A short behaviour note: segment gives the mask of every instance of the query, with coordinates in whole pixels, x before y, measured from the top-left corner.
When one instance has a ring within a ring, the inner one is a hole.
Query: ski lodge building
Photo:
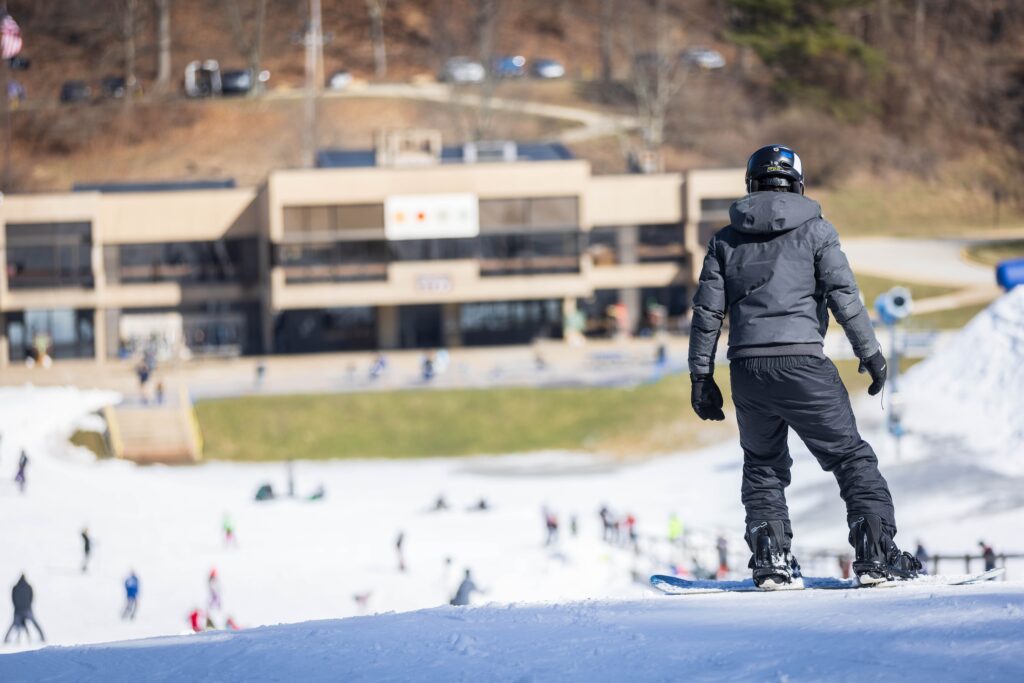
[[[478,143],[446,148],[433,130],[380,133],[372,151],[323,150],[314,169],[274,171],[259,187],[236,187],[232,181],[77,186],[68,193],[7,195],[0,206],[0,366],[21,361],[42,346],[55,358],[118,358],[147,343],[193,354],[258,354],[526,343],[537,337],[561,338],[569,328],[584,334],[607,334],[610,310],[624,311],[617,324],[637,333],[650,324],[648,313],[657,306],[671,331],[684,325],[703,246],[712,232],[726,223],[728,204],[743,193],[743,169],[636,175],[593,175],[588,161],[576,159],[560,144]]]

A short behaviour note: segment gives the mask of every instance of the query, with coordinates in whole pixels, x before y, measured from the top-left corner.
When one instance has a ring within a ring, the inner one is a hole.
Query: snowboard
[[[948,586],[976,584],[995,579],[1005,573],[1005,568],[997,568],[983,572],[966,575],[923,575],[915,579],[904,581],[891,581],[871,586],[861,586],[855,578],[843,579],[832,577],[803,577],[787,587],[770,590],[765,590],[755,586],[752,579],[727,581],[707,580],[692,580],[666,575],[654,575],[650,577],[650,585],[662,593],[669,595],[687,595],[721,593],[764,592],[782,592],[798,590],[835,590],[881,588],[890,588],[902,586]]]

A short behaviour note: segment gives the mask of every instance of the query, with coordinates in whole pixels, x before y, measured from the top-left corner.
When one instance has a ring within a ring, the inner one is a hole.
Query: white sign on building
[[[387,197],[385,201],[385,233],[388,240],[403,240],[449,238],[470,238],[479,235],[478,197],[470,193],[447,194],[397,195]]]

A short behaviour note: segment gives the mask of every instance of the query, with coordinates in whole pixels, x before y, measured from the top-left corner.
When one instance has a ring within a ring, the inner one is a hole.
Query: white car
[[[446,60],[439,76],[440,81],[455,83],[479,83],[484,81],[486,77],[486,69],[481,63],[467,57],[454,57]]]
[[[559,62],[552,59],[538,59],[533,61],[531,68],[531,72],[536,78],[545,79],[556,79],[563,78],[566,74],[566,68]]]
[[[345,70],[340,70],[333,73],[329,78],[327,82],[328,89],[338,91],[346,89],[351,83],[353,79],[351,73]]]
[[[686,63],[690,63],[702,69],[711,70],[723,68],[726,64],[726,61],[723,55],[717,51],[705,48],[692,48],[684,51],[681,55],[681,59]]]

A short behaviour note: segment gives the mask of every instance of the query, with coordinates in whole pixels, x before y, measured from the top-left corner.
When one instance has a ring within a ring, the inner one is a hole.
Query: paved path
[[[962,251],[971,241],[960,239],[914,239],[875,237],[843,239],[843,247],[855,272],[911,282],[958,287],[995,286],[993,268],[964,260]]]
[[[496,110],[552,118],[577,123],[576,127],[563,131],[558,137],[559,141],[569,143],[618,134],[638,127],[636,117],[612,113],[594,109],[532,101],[505,98],[498,96],[487,98],[476,92],[458,92],[446,84],[435,83],[413,84],[364,84],[341,92],[324,94],[329,98],[381,98],[414,99],[473,107],[488,106]]]

